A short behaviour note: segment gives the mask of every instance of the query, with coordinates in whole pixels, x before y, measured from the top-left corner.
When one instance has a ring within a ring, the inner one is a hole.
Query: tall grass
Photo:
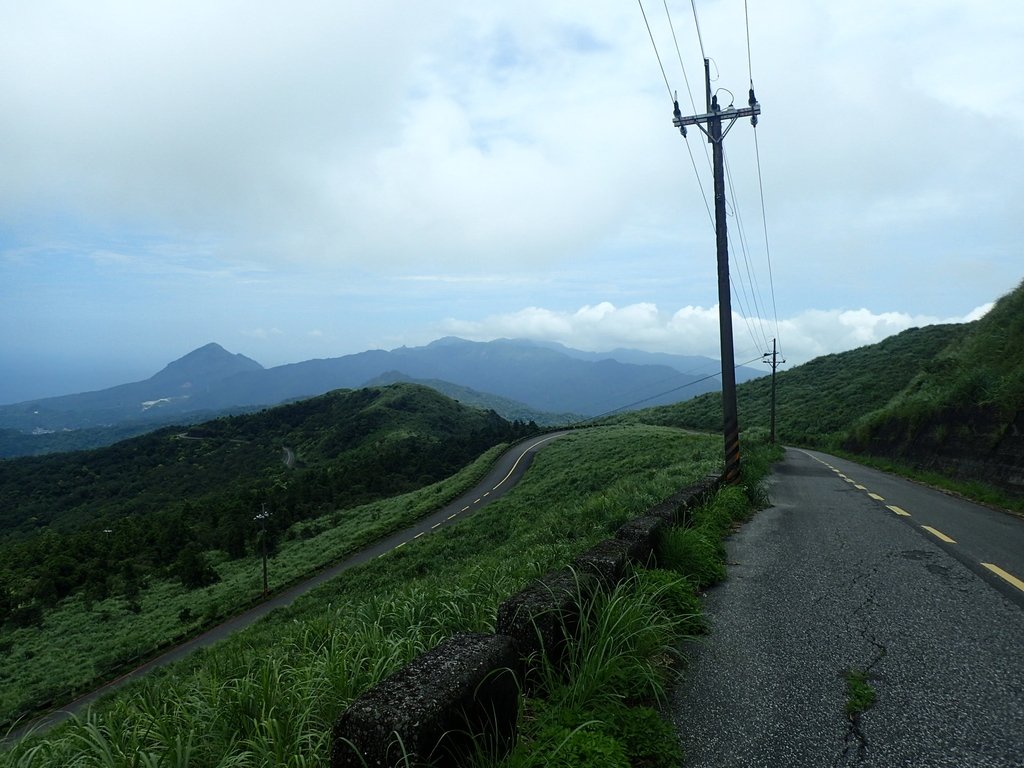
[[[38,738],[24,740],[0,756],[0,767],[59,765],[86,766],[172,765],[186,749],[192,766],[252,766],[322,764],[326,756],[331,725],[353,698],[423,651],[458,631],[493,631],[497,605],[536,576],[561,566],[605,536],[623,520],[641,513],[657,501],[718,468],[719,441],[658,427],[610,427],[575,433],[553,443],[539,454],[525,480],[506,496],[472,516],[343,575],[232,638],[125,688],[81,718]],[[647,638],[644,648],[660,644]]]
[[[118,596],[90,604],[82,593],[68,598],[47,615],[41,628],[7,629],[0,632],[0,639],[12,652],[0,654],[0,723],[53,697],[58,704],[91,687],[95,680],[115,677],[119,669],[132,667],[149,654],[172,641],[198,632],[202,627],[257,603],[263,589],[258,559],[229,560],[222,552],[212,560],[220,578],[216,584],[189,591],[177,581],[152,581],[134,602]],[[479,482],[507,446],[497,445],[452,477],[417,491],[296,524],[269,562],[269,588],[276,590],[298,581],[435,510]]]

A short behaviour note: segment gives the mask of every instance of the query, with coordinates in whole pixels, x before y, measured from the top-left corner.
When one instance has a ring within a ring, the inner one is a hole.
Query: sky
[[[745,106],[751,79],[762,111],[757,128],[739,119],[725,140],[736,362],[756,361],[776,337],[789,365],[880,340],[912,326],[974,319],[1024,278],[1021,222],[1024,218],[1024,5],[1014,0],[697,0],[686,2],[608,0],[391,2],[184,0],[173,2],[0,2],[0,403],[103,387],[148,377],[176,358],[211,341],[270,366],[379,348],[420,345],[442,336],[541,338],[596,352],[623,347],[719,357],[718,304],[709,148],[693,128],[685,140],[672,125],[672,92],[685,115],[705,112],[703,56],[711,58],[712,87],[724,105]]]

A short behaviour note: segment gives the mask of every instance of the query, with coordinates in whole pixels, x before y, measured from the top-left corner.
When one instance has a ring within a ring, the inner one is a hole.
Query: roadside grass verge
[[[657,568],[637,569],[611,592],[580,604],[581,619],[578,641],[569,645],[568,663],[555,667],[545,655],[540,661],[541,686],[526,702],[519,723],[520,741],[512,754],[502,760],[485,754],[477,756],[476,768],[637,768],[678,768],[683,758],[675,728],[659,715],[668,688],[685,666],[680,648],[686,640],[707,631],[698,590],[725,578],[723,538],[767,501],[763,483],[772,459],[781,455],[781,449],[753,440],[748,442],[748,458],[741,485],[724,488],[705,504],[692,511],[688,527],[672,526],[662,533],[656,555]]]
[[[41,710],[49,702],[62,703],[154,655],[162,648],[181,641],[261,601],[262,575],[260,558],[229,559],[225,553],[215,553],[210,561],[221,579],[210,586],[188,591],[178,580],[151,580],[135,599],[115,597],[91,603],[82,592],[64,600],[45,617],[42,627],[0,630],[0,720],[0,729],[19,714]],[[500,443],[453,476],[417,491],[346,510],[340,510],[292,525],[269,562],[269,584],[272,592],[292,585],[439,508],[477,484],[508,446]]]
[[[248,766],[322,764],[327,753],[332,723],[355,697],[426,649],[459,631],[493,631],[498,604],[532,579],[564,565],[628,519],[641,514],[663,498],[719,468],[719,440],[666,428],[637,426],[581,430],[552,443],[537,456],[529,474],[508,495],[460,522],[350,571],[227,640],[131,684],[92,709],[89,715],[36,737],[29,737],[0,756],[0,767],[56,765],[84,766],[173,765],[189,765]]]

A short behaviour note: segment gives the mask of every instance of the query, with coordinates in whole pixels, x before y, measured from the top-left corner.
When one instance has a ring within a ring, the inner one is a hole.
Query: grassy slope
[[[848,449],[906,460],[927,467],[936,467],[968,477],[980,474],[1010,489],[1022,490],[1019,477],[1024,460],[1024,444],[1021,439],[1022,415],[1024,411],[1024,282],[1016,290],[1001,298],[986,316],[966,327],[966,332],[953,339],[949,345],[923,367],[898,396],[857,422],[845,444]]]
[[[777,430],[781,441],[819,444],[838,434],[843,434],[857,418],[882,406],[903,389],[920,369],[952,341],[963,336],[965,325],[940,325],[908,330],[876,344],[841,353],[823,356],[789,370],[780,371],[777,376]],[[722,418],[720,394],[701,395],[687,402],[641,411],[639,418],[627,413],[620,420],[672,425],[715,431],[721,428]],[[737,392],[740,421],[743,428],[768,428],[771,378],[765,377],[738,385]]]
[[[38,627],[4,629],[0,636],[0,724],[18,713],[35,711],[46,701],[63,702],[94,686],[95,681],[114,679],[119,671],[130,669],[162,646],[199,632],[204,625],[229,616],[257,602],[262,592],[261,564],[258,559],[229,560],[220,555],[213,564],[221,580],[211,585],[190,591],[178,581],[153,579],[137,600],[138,612],[132,610],[132,601],[118,595],[93,603],[80,594],[61,602]],[[480,481],[507,445],[499,444],[449,479],[413,492],[295,524],[268,564],[268,585],[274,591],[303,579],[439,508]]]
[[[967,332],[954,340],[932,361],[921,370],[898,397],[863,421],[861,426],[869,432],[891,421],[899,421],[909,426],[939,412],[975,407],[989,411],[997,418],[1010,421],[1024,405],[1024,282],[1015,291],[1002,297],[987,315],[968,326]]]
[[[582,415],[571,413],[552,413],[537,410],[517,401],[437,379],[415,379],[399,372],[388,372],[368,382],[367,386],[404,382],[414,383],[429,387],[460,403],[485,410],[493,410],[507,420],[532,421],[540,426],[557,427],[585,420]]]
[[[326,754],[331,723],[355,696],[417,654],[457,631],[492,631],[497,604],[532,578],[564,564],[626,520],[683,486],[718,468],[718,441],[661,427],[605,427],[572,434],[541,451],[524,481],[507,496],[460,523],[352,571],[215,648],[158,673],[114,697],[89,724],[65,726],[44,739],[33,754],[30,743],[0,758],[0,766],[72,764],[87,752],[109,751],[115,757],[99,764],[121,764],[117,756],[162,755],[190,751],[195,765],[318,765]]]
[[[0,461],[0,534],[46,526],[69,530],[102,516],[109,520],[142,513],[187,499],[197,502],[262,483],[295,482],[295,474],[282,465],[282,447],[291,447],[299,459],[299,470],[335,470],[344,462],[359,464],[371,456],[400,451],[403,443],[434,447],[487,429],[493,419],[481,411],[464,407],[427,388],[399,383],[388,387],[336,392],[249,415],[222,418],[186,429],[172,427],[92,451]],[[196,439],[177,439],[179,432]]]

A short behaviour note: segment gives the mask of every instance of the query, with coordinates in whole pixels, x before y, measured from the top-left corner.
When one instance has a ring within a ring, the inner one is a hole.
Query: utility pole
[[[739,482],[740,458],[738,416],[737,412],[734,350],[732,326],[724,177],[723,140],[738,118],[750,116],[752,125],[756,125],[760,107],[755,98],[753,88],[749,92],[749,107],[737,109],[731,105],[723,111],[719,105],[717,95],[711,92],[710,61],[707,57],[704,61],[706,82],[707,114],[682,117],[677,99],[674,105],[674,124],[685,138],[687,125],[696,125],[707,137],[712,146],[715,210],[722,377],[722,395],[724,419],[725,467],[724,479],[728,485]],[[723,119],[730,121],[723,131]]]
[[[261,525],[262,565],[263,589],[263,597],[267,598],[269,594],[268,581],[268,564],[266,536],[266,520],[270,517],[270,513],[266,509],[266,505],[262,503],[260,513],[257,514],[254,519],[260,521]]]
[[[773,337],[773,347],[771,353],[764,353],[762,357],[766,358],[770,356],[771,360],[762,360],[763,363],[770,365],[772,370],[771,389],[770,418],[770,443],[774,445],[776,441],[776,369],[778,365],[786,362],[784,358],[779,362],[776,346],[776,339]]]

